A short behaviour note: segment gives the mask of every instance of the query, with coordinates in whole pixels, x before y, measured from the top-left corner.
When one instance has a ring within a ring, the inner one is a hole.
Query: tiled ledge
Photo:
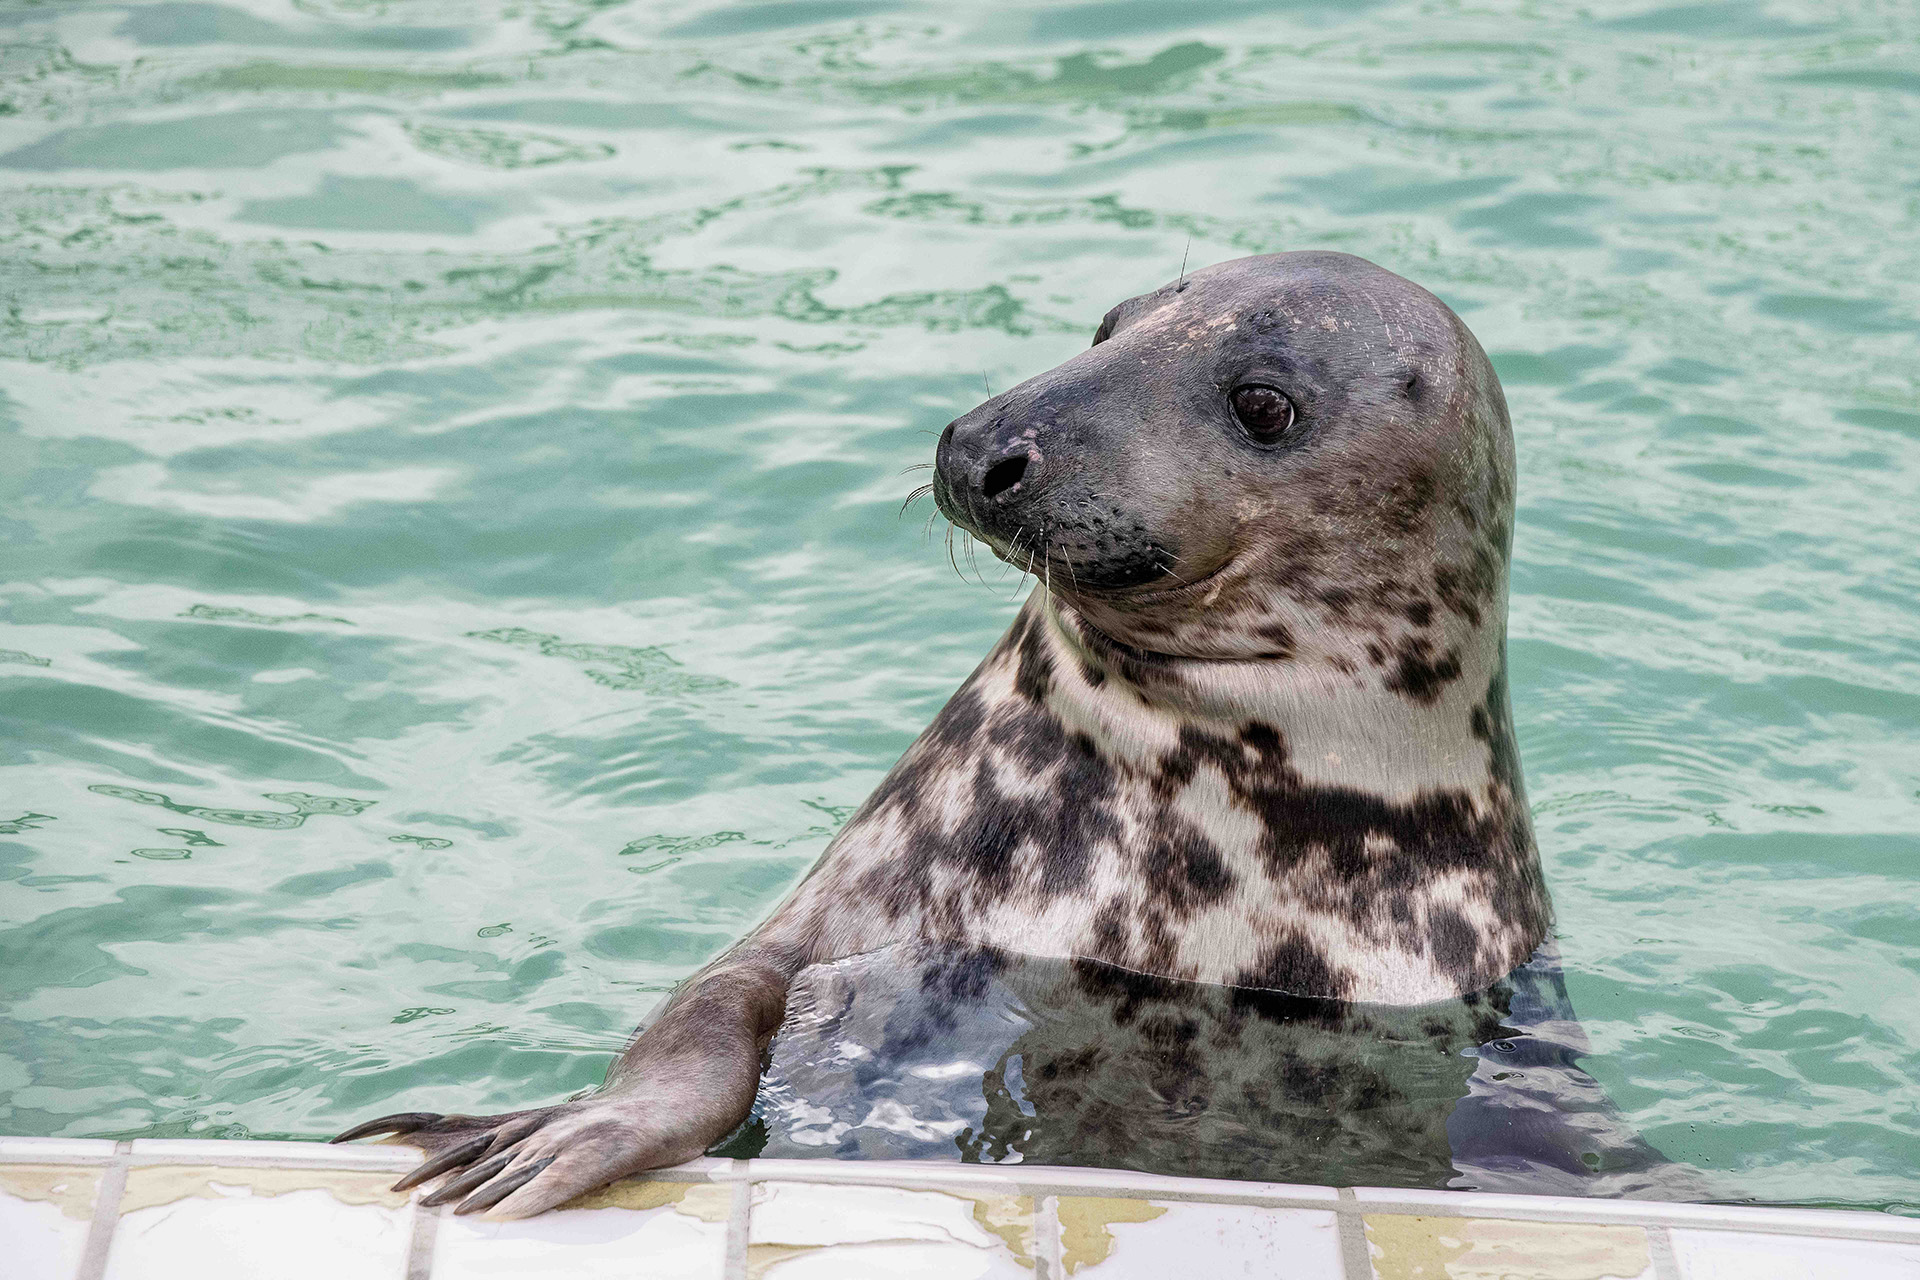
[[[858,1280],[901,1277],[1041,1280],[1241,1276],[1317,1280],[1911,1280],[1920,1276],[1920,1221],[1868,1213],[1683,1205],[1367,1188],[1348,1189],[1158,1177],[1109,1170],[887,1162],[701,1160],[619,1184],[528,1222],[496,1222],[426,1209],[386,1187],[418,1158],[410,1148],[225,1141],[102,1141],[0,1138],[0,1273],[12,1280],[306,1280],[476,1280],[481,1277],[684,1280]]]

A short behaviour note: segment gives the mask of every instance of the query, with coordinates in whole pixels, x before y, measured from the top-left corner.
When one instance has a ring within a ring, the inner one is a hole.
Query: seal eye
[[[1262,384],[1245,384],[1233,389],[1230,397],[1235,413],[1243,427],[1256,442],[1267,443],[1275,441],[1291,427],[1295,419],[1294,407],[1286,395],[1273,386]]]

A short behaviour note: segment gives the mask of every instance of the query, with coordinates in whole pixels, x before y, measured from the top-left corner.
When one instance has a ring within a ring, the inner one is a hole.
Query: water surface
[[[1008,622],[1025,587],[993,561],[958,562],[897,507],[945,421],[1084,346],[1105,308],[1193,266],[1254,252],[1323,247],[1359,253],[1432,287],[1469,320],[1507,383],[1521,458],[1511,657],[1518,727],[1572,989],[1597,1053],[1585,1062],[1653,1143],[1762,1199],[1913,1208],[1920,1155],[1920,584],[1912,509],[1920,489],[1919,196],[1920,14],[1879,3],[1525,4],[1286,2],[614,4],[575,0],[259,0],[0,7],[0,954],[0,1132],[81,1136],[320,1136],[382,1110],[506,1110],[593,1085],[643,1008],[773,904]]]

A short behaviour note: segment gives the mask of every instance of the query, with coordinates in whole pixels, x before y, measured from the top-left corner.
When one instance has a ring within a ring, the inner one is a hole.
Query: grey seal
[[[1508,413],[1495,371],[1462,321],[1433,294],[1378,266],[1344,253],[1302,252],[1226,261],[1112,308],[1086,351],[958,417],[938,440],[933,496],[948,518],[1039,581],[1011,627],[786,898],[758,928],[682,985],[638,1032],[594,1095],[489,1118],[411,1113],[369,1121],[334,1140],[388,1133],[429,1153],[401,1188],[447,1176],[426,1201],[512,1218],[538,1213],[610,1180],[698,1156],[750,1113],[766,1053],[803,969],[904,944],[944,944],[1092,963],[1132,975],[1354,1004],[1420,1005],[1472,996],[1526,963],[1545,938],[1551,914],[1523,796],[1504,671],[1514,460]]]

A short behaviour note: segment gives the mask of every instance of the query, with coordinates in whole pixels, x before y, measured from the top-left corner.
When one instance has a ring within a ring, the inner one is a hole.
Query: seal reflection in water
[[[1692,1198],[1701,1194],[1690,1171],[1669,1164],[1616,1115],[1597,1082],[1577,1065],[1586,1045],[1548,951],[1485,991],[1425,1006],[1366,1005],[1149,977],[1088,960],[1064,961],[937,944],[894,947],[803,971],[792,992],[745,1144],[728,1144],[740,1154],[1100,1166],[1176,1175],[1335,1185],[1427,1186],[1500,1192]]]
[[[1123,1112],[1153,1091],[1221,1118],[1221,1080],[1253,1106],[1234,1139],[1200,1125],[1194,1139],[1234,1149],[1324,1141],[1300,1113],[1346,1132],[1366,1127],[1370,1080],[1414,1078],[1367,1064],[1394,1043],[1422,1060],[1392,1141],[1439,1154],[1457,1099],[1478,1097],[1490,1018],[1546,936],[1550,913],[1522,792],[1504,673],[1506,580],[1513,502],[1512,438],[1499,383],[1474,337],[1443,303],[1407,280],[1347,254],[1297,253],[1240,259],[1203,270],[1112,309],[1087,350],[950,423],[936,450],[934,497],[947,517],[1040,581],[1010,629],[770,918],[679,988],[634,1039],[594,1095],[503,1116],[390,1115],[340,1135],[392,1134],[430,1153],[402,1187],[445,1177],[427,1202],[524,1217],[623,1175],[696,1157],[749,1115],[766,1053],[792,1002],[829,979],[808,969],[905,945],[1064,961],[1081,995],[1026,961],[998,971],[1004,988],[1061,1013],[1036,1022],[1053,1076],[1040,1082],[1022,1050],[1022,1098],[1073,1085],[1073,1027],[1152,1028],[1190,1006],[1192,1038],[1173,1023],[1159,1063],[1123,1089],[1081,1072],[1081,1103],[1053,1092],[1036,1158],[1118,1160],[1130,1146]],[[880,966],[837,967],[856,999],[912,1016]],[[982,1153],[1012,1142],[1012,1087],[996,1119],[975,1127]],[[1415,1007],[1447,1027],[1431,1029],[1387,1006]]]

